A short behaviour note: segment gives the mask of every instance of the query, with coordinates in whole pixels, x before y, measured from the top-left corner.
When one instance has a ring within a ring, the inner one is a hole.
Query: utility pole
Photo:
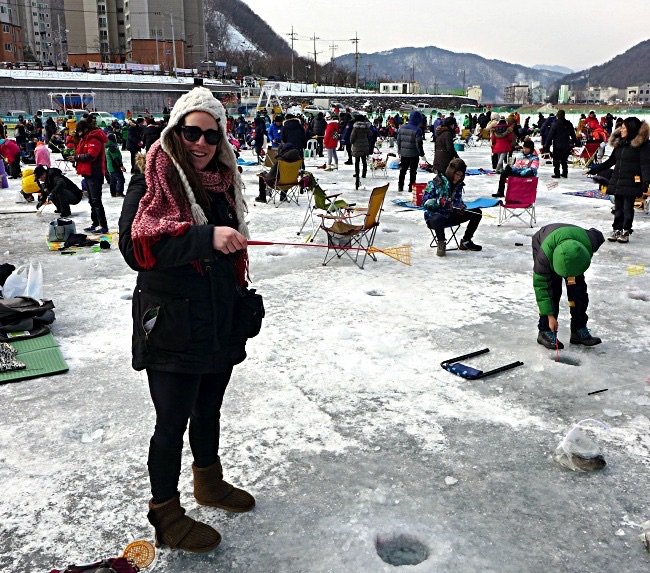
[[[317,53],[321,53],[316,51],[316,40],[321,39],[318,37],[316,37],[315,32],[313,37],[312,38],[313,42],[313,46],[314,52],[313,50],[314,60],[314,84],[318,83],[317,82]]]
[[[296,34],[294,32],[293,25],[291,28],[291,33],[287,35],[290,36],[291,40],[291,81],[294,81],[294,42]]]
[[[370,63],[366,64],[366,65],[368,69],[368,76],[366,80],[366,87],[368,90],[368,85],[372,80],[372,68],[374,64]]]
[[[355,90],[358,94],[358,79],[359,57],[358,46],[359,40],[357,31],[355,33],[355,37],[349,40],[355,44]]]
[[[333,63],[335,50],[338,48],[338,45],[332,42],[329,47],[331,51],[330,71],[331,75],[331,79],[332,85],[334,82],[334,65]]]

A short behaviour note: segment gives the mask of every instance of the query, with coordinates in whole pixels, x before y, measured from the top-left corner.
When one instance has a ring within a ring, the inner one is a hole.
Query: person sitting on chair
[[[500,175],[497,193],[491,195],[494,197],[504,197],[504,193],[506,182],[509,177],[536,177],[539,166],[539,157],[535,149],[534,144],[531,139],[527,139],[523,142],[522,153],[516,160],[513,166],[507,165],[503,170]]]
[[[563,349],[564,345],[557,339],[559,304],[562,292],[562,280],[566,281],[571,319],[571,332],[570,343],[588,346],[593,346],[601,343],[601,339],[591,335],[587,326],[587,310],[589,301],[584,274],[590,265],[593,255],[604,242],[603,233],[593,228],[588,230],[569,224],[555,223],[543,227],[532,237],[533,265],[533,283],[539,314],[537,342],[549,349]]]
[[[256,202],[267,203],[266,192],[267,185],[275,183],[278,172],[278,162],[276,161],[269,171],[265,171],[259,174],[259,193],[255,200]],[[278,151],[277,160],[281,159],[287,162],[303,161],[303,154],[302,150],[298,149],[291,144],[282,144]],[[280,195],[280,201],[286,200],[286,192],[282,191]]]
[[[459,246],[460,250],[480,251],[482,247],[472,242],[472,238],[480,223],[482,216],[481,209],[467,209],[462,197],[466,167],[465,163],[460,157],[451,160],[444,175],[438,174],[429,184],[423,196],[424,215],[427,226],[434,231],[437,243],[437,256],[446,256],[446,248],[445,227],[455,226],[465,222],[469,222]]]
[[[41,207],[49,199],[56,207],[62,217],[71,217],[70,205],[76,205],[82,200],[82,190],[75,185],[69,178],[65,177],[60,169],[54,168],[48,168],[39,164],[34,170],[35,179],[41,189],[41,195],[37,207]]]

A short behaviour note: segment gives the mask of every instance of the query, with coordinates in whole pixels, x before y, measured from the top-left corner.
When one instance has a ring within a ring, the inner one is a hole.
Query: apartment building
[[[0,1],[0,61],[14,63],[24,60],[23,45],[23,34],[17,7],[13,2],[7,1]]]
[[[83,65],[90,61],[122,63],[127,61],[148,64],[159,64],[165,69],[191,67],[195,67],[205,54],[205,24],[202,0],[65,0],[65,7],[68,32],[68,56],[71,65]]]

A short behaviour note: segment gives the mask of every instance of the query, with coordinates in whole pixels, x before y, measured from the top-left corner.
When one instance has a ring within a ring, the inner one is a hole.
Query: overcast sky
[[[320,38],[316,45],[318,62],[329,61],[332,51],[329,44],[337,44],[335,55],[353,52],[354,46],[350,39],[358,32],[360,52],[374,52],[409,46],[421,47],[430,45],[456,52],[474,53],[484,57],[530,66],[537,64],[565,66],[577,71],[605,62],[642,41],[650,38],[650,0],[543,0],[534,2],[506,0],[402,0],[326,0],[295,1],[281,0],[243,0],[278,33],[289,40],[292,24],[299,39],[293,44],[297,52],[303,55],[313,51],[313,41],[309,40],[314,34]]]

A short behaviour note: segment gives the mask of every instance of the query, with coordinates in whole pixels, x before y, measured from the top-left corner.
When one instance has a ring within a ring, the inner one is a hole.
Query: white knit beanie
[[[206,112],[215,118],[221,131],[221,137],[217,152],[217,159],[232,171],[238,227],[239,232],[249,239],[249,233],[244,216],[248,212],[243,196],[243,182],[240,175],[234,151],[228,140],[226,129],[226,115],[224,107],[212,94],[209,89],[202,87],[196,87],[180,97],[172,108],[168,124],[161,134],[161,148],[167,153],[178,172],[190,204],[194,221],[198,224],[207,224],[207,218],[202,208],[196,201],[194,193],[181,167],[171,153],[170,138],[173,130],[188,113],[200,111]]]

